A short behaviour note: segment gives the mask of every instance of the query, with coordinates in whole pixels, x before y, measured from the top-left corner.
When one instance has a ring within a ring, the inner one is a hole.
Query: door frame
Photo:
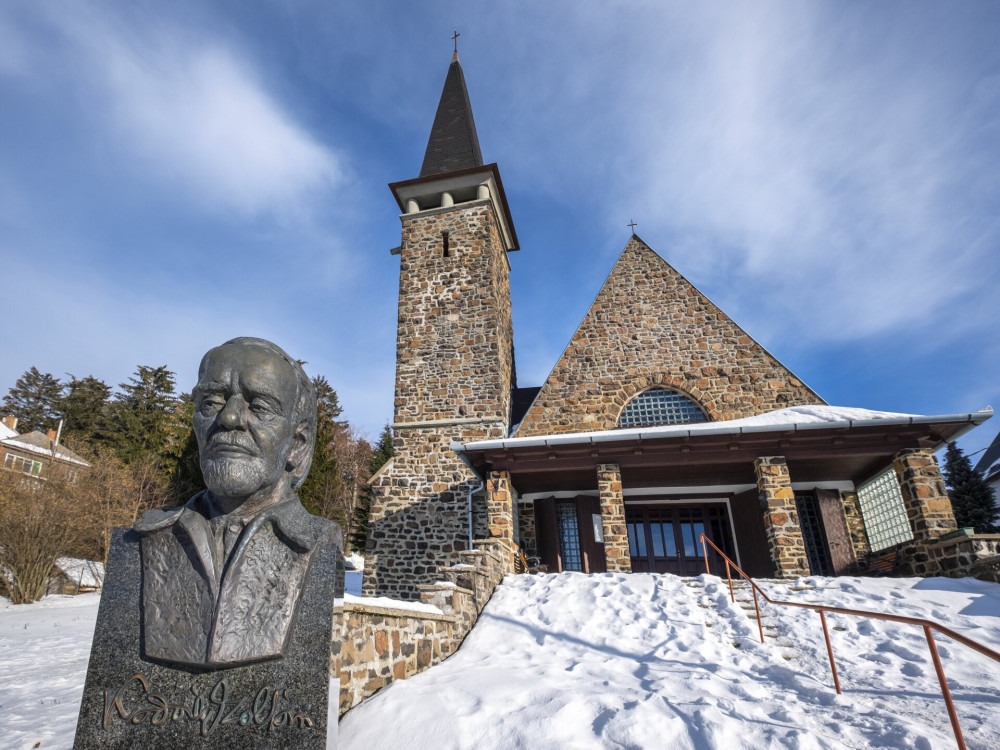
[[[652,505],[670,505],[691,506],[701,504],[725,504],[730,535],[733,545],[734,560],[739,567],[743,567],[740,555],[739,542],[733,520],[732,505],[733,493],[722,494],[718,493],[692,493],[678,494],[668,493],[652,495],[643,494],[630,499],[627,489],[624,494],[624,504],[626,511],[629,506]]]

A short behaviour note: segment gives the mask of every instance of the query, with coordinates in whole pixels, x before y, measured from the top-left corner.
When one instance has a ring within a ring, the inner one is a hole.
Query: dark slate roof
[[[511,413],[511,419],[510,424],[513,426],[519,424],[527,412],[530,406],[541,389],[540,387],[512,388]]]
[[[420,173],[422,177],[482,166],[483,162],[467,89],[461,66],[456,55],[450,65],[432,128]]]
[[[999,432],[975,466],[973,470],[985,477],[986,477],[991,467],[1000,460],[1000,434]]]

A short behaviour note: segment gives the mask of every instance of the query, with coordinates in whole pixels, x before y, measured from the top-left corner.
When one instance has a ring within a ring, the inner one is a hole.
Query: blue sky
[[[0,256],[5,284],[0,392],[29,367],[120,383],[140,364],[169,366],[189,391],[202,352],[234,335],[271,337],[335,386],[350,420],[373,437],[391,416],[394,363],[399,220],[387,182],[417,177],[456,30],[485,160],[499,163],[522,249],[510,257],[519,385],[538,385],[546,377],[627,240],[632,218],[639,235],[832,404],[926,414],[965,412],[1000,403],[1000,301],[1000,6],[994,3],[848,2],[435,2],[69,2],[14,0],[0,4]],[[962,442],[968,451],[983,447],[999,429],[993,420]]]

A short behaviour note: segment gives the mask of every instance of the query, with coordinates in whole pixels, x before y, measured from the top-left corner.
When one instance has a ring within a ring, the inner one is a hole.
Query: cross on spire
[[[630,223],[627,225],[631,227],[632,233],[633,234],[635,234],[634,229],[636,225],[637,227],[637,223],[634,222],[634,220],[630,220]]]
[[[455,30],[452,37],[451,37],[454,43],[454,53],[457,54],[457,39],[460,35],[460,33]]]

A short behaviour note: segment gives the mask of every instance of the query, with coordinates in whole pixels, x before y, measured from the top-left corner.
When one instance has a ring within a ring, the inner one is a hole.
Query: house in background
[[[74,595],[102,590],[105,571],[104,563],[90,560],[63,557],[56,560],[46,588],[46,595]]]
[[[511,314],[509,254],[520,249],[497,164],[484,164],[458,53],[451,61],[419,177],[389,185],[401,212],[399,297],[393,433],[395,456],[373,480],[363,593],[414,599],[460,551],[475,548],[477,539],[499,538],[510,552],[511,569],[520,553],[537,556],[553,571],[652,571],[695,574],[704,569],[697,538],[702,531],[754,576],[849,573],[870,552],[899,546],[903,571],[920,575],[959,571],[966,563],[947,539],[956,523],[934,451],[992,416],[992,410],[928,417],[830,406],[634,233],[565,350],[541,387],[518,388]]]
[[[56,431],[50,429],[46,434],[36,430],[25,434],[16,433],[17,418],[9,416],[0,421],[0,451],[3,455],[3,469],[44,480],[55,479],[75,483],[84,471],[90,468],[91,464],[67,448],[58,444],[59,437]]]
[[[974,470],[981,475],[993,490],[998,505],[1000,505],[1000,434],[999,432],[992,442],[987,448],[980,459],[975,466]]]

